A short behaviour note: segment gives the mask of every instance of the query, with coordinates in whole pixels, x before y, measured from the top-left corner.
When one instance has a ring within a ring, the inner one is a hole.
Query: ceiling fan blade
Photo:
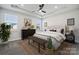
[[[47,12],[42,10],[43,13],[45,13]]]
[[[44,4],[42,4],[41,7],[44,7]]]
[[[38,9],[41,10],[44,6],[44,4],[39,5],[40,8]]]

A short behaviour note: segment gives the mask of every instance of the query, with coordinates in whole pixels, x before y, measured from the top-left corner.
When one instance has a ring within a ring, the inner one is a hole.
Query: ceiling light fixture
[[[40,9],[39,12],[42,12]]]

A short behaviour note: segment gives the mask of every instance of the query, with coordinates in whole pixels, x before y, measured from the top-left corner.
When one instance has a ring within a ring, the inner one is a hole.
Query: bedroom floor
[[[18,41],[13,41],[6,44],[4,44],[0,45],[0,55],[47,55],[48,54],[46,50],[41,50],[41,51],[39,54],[36,47],[28,44],[27,40],[16,40]],[[63,42],[60,48],[52,53],[54,55],[73,55],[71,54],[75,55],[78,55],[79,53],[79,44],[75,44],[64,42]]]

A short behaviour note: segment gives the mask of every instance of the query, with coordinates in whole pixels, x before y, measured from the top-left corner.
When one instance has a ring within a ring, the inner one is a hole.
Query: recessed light
[[[54,8],[58,8],[58,6],[54,6]]]

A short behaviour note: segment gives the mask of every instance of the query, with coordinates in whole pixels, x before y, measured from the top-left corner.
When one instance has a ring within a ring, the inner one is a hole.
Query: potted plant
[[[0,26],[0,38],[2,42],[4,42],[8,41],[9,37],[10,37],[10,33],[11,25],[7,25],[6,23],[2,23]]]

